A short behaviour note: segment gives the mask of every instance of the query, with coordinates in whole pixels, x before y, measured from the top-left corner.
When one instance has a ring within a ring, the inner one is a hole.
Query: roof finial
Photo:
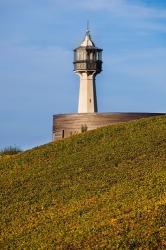
[[[90,30],[89,25],[90,27],[89,20],[87,20],[87,28],[86,32],[89,36],[90,32]]]
[[[81,44],[82,47],[88,47],[86,46],[95,47],[95,45],[93,41],[92,40],[90,33],[89,25],[89,21],[87,21],[87,25],[86,34],[84,39],[82,43]]]

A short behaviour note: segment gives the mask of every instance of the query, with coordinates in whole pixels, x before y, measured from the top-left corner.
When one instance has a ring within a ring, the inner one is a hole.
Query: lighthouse
[[[78,107],[78,113],[57,114],[53,116],[53,128],[52,133],[53,137],[53,141],[58,140],[69,137],[76,134],[82,133],[86,131],[91,130],[121,122],[125,122],[138,119],[155,116],[162,115],[166,115],[163,113],[136,113],[130,112],[126,113],[118,112],[117,113],[107,112],[98,113],[97,103],[96,86],[95,81],[96,75],[102,71],[102,49],[96,47],[91,37],[89,29],[87,29],[84,39],[80,46],[74,50],[74,72],[79,75],[80,79],[80,85]]]
[[[94,113],[98,112],[97,102],[96,85],[95,81],[96,75],[100,73],[102,70],[102,49],[96,47],[91,37],[89,29],[87,29],[84,40],[78,48],[74,49],[74,72],[79,75],[80,79],[79,99],[78,104],[78,113]]]

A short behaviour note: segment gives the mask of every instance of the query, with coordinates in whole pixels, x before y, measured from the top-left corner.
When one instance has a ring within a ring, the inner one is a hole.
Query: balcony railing
[[[75,61],[74,64],[74,71],[94,71],[101,72],[102,68],[102,61]]]

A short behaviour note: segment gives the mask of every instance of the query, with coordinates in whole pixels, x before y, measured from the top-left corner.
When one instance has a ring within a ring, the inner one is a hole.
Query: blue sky
[[[99,112],[166,112],[166,0],[160,0],[71,0],[0,0],[0,148],[15,144],[23,149],[46,143],[51,141],[52,119],[52,114],[77,112],[77,108],[79,85],[79,78],[72,72],[73,49],[79,45],[84,37],[86,26],[86,21],[90,19],[91,34],[97,46],[103,48],[103,72],[97,78],[97,88]]]

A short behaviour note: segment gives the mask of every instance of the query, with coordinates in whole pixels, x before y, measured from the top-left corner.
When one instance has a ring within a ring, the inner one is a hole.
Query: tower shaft
[[[95,77],[95,73],[81,72],[80,74],[79,72],[80,79],[80,83],[79,100],[78,109],[78,113],[93,113],[98,111],[97,108],[97,99],[96,92]]]

